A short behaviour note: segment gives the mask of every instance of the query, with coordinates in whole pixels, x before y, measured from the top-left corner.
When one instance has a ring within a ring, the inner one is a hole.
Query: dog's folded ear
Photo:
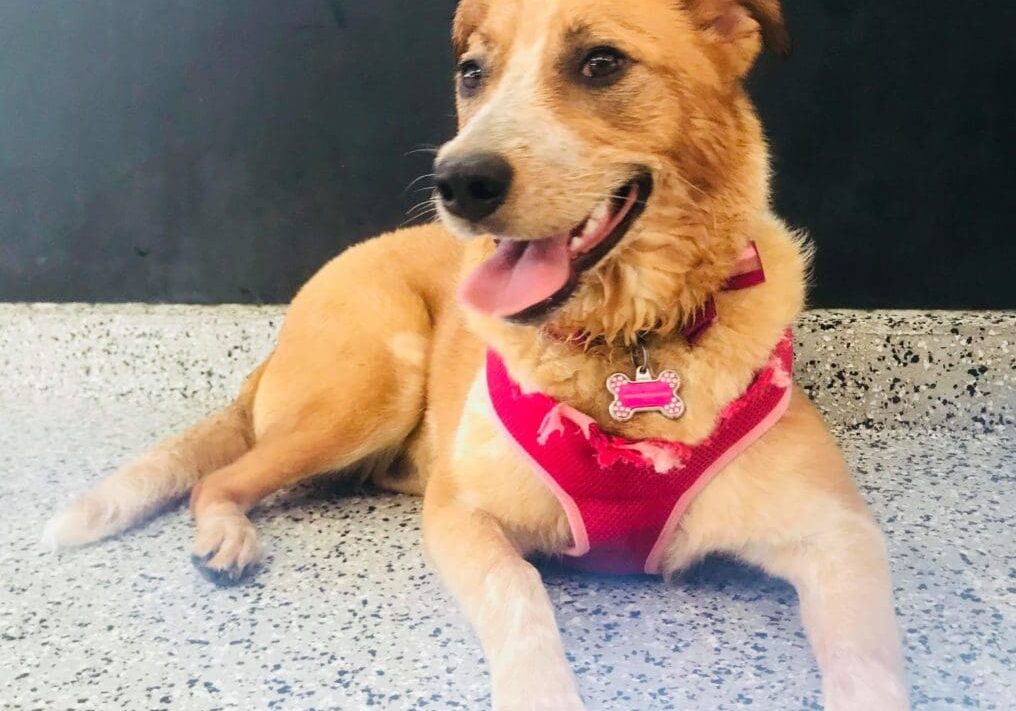
[[[738,76],[743,76],[751,67],[763,47],[784,59],[790,56],[792,46],[790,36],[785,24],[779,0],[683,0],[685,5],[693,20],[706,35],[721,50]]]
[[[456,57],[461,56],[468,48],[469,38],[481,22],[488,9],[486,0],[461,0],[457,6],[454,18],[452,35],[453,47]]]

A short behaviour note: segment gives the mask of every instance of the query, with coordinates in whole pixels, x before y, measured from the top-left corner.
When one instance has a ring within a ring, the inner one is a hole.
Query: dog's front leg
[[[826,711],[903,711],[909,707],[903,676],[902,656],[885,549],[881,534],[867,512],[833,507],[826,521],[812,533],[796,540],[750,547],[746,555],[769,572],[788,579],[797,589],[804,624],[823,676],[823,696]]]
[[[424,505],[424,542],[428,553],[447,585],[458,600],[481,641],[491,674],[493,708],[497,711],[578,711],[584,708],[579,696],[574,676],[566,660],[550,600],[537,570],[520,555],[493,518],[443,495],[441,483],[432,481]]]

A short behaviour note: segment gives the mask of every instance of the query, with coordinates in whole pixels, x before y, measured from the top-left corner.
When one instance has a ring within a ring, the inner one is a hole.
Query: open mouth
[[[587,218],[570,230],[538,240],[499,239],[494,254],[467,276],[459,291],[459,299],[462,304],[480,313],[521,323],[530,323],[538,320],[567,301],[578,286],[581,275],[599,263],[622,239],[644,210],[653,187],[652,177],[647,173],[641,173],[596,207]]]

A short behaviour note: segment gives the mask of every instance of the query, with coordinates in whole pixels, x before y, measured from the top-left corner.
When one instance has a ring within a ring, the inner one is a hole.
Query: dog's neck
[[[722,287],[721,291],[733,291],[757,286],[765,281],[765,271],[755,242],[752,240],[743,252]],[[694,319],[684,324],[680,329],[680,333],[691,346],[697,343],[717,320],[715,297],[711,295],[695,315]],[[548,338],[587,348],[593,345],[606,345],[610,342],[603,336],[592,337],[588,332],[580,330],[568,332],[552,323],[541,328],[541,334]],[[639,332],[637,346],[644,350],[644,339],[648,334]],[[662,331],[663,336],[667,334],[667,330]]]
[[[648,331],[645,341],[655,370],[676,369],[684,381],[681,394],[688,407],[686,415],[674,423],[654,414],[641,415],[625,425],[613,422],[606,411],[611,399],[604,386],[611,373],[631,371],[630,350],[624,338],[599,338],[582,342],[547,335],[540,327],[515,325],[485,320],[473,320],[473,329],[502,356],[510,372],[525,390],[542,392],[595,418],[606,430],[632,439],[662,438],[694,443],[709,435],[720,411],[747,387],[755,373],[766,363],[775,345],[802,308],[809,255],[807,246],[776,219],[767,213],[750,222],[749,233],[729,240],[730,249],[717,250],[718,261],[688,272],[685,284],[690,293],[678,296],[674,302],[686,305],[665,322]],[[736,265],[738,256],[750,239],[756,242],[766,268],[767,282],[749,289],[727,292],[721,290]],[[710,297],[716,299],[717,323],[694,345],[689,344],[681,330],[694,320]]]

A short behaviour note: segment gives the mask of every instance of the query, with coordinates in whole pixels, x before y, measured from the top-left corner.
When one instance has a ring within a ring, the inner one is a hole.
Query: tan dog
[[[253,374],[231,407],[145,454],[55,516],[44,535],[52,546],[80,545],[120,532],[189,492],[197,530],[195,560],[212,579],[230,583],[256,563],[262,551],[247,512],[263,497],[321,472],[356,469],[392,490],[424,495],[424,545],[478,633],[489,661],[496,709],[581,709],[580,693],[565,658],[548,596],[526,555],[559,555],[575,542],[564,509],[493,421],[483,377],[485,349],[495,348],[525,390],[542,392],[592,417],[611,435],[695,443],[710,435],[724,406],[744,392],[802,308],[809,248],[769,212],[768,157],[759,123],[740,83],[764,44],[781,54],[790,49],[777,0],[463,0],[454,25],[461,132],[437,156],[438,204],[447,229],[434,225],[388,234],[349,250],[310,281],[293,302],[274,354]],[[807,398],[797,390],[784,417],[697,496],[666,545],[662,569],[667,576],[716,551],[732,554],[790,581],[799,592],[804,622],[824,677],[825,707],[834,710],[893,711],[907,707],[884,545],[829,434]],[[636,341],[646,344],[651,358],[681,373],[687,413],[677,421],[646,413],[625,424],[611,421],[603,382],[627,360]],[[720,292],[747,241],[757,242],[769,279],[751,290]],[[680,333],[713,296],[720,319],[693,348]]]

